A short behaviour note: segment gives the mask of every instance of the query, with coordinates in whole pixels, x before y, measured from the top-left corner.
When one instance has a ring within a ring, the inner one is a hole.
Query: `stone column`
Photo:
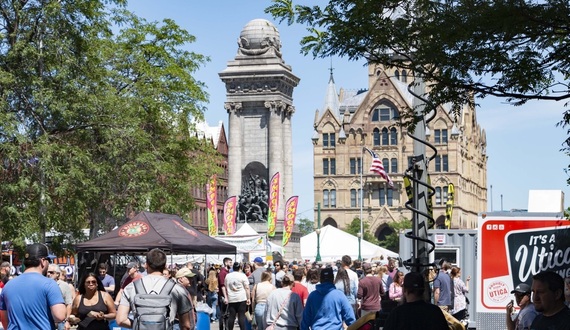
[[[243,141],[241,127],[241,123],[240,112],[242,108],[242,102],[225,102],[224,107],[229,114],[228,145],[228,197],[241,194],[242,176],[242,157],[241,153]]]
[[[279,206],[277,212],[277,220],[283,220],[284,204],[284,182],[283,161],[283,138],[282,121],[285,104],[281,101],[268,101],[264,104],[269,112],[269,127],[268,131],[269,135],[269,145],[268,156],[269,162],[268,166],[269,174],[269,181],[275,173],[280,172],[280,187]]]
[[[284,117],[282,129],[283,129],[283,139],[282,148],[284,160],[284,166],[285,166],[283,178],[284,186],[284,202],[293,195],[293,180],[292,149],[292,136],[291,119],[293,114],[295,110],[294,106],[288,105],[284,112]]]

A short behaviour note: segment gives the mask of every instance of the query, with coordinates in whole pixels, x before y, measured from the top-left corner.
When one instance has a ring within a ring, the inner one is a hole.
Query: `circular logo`
[[[144,235],[149,232],[149,226],[147,223],[139,221],[134,221],[126,224],[122,226],[119,230],[119,236],[124,237],[135,237]]]
[[[506,301],[504,300],[509,298],[509,292],[508,287],[505,282],[500,281],[496,281],[489,284],[487,290],[487,294],[490,299],[495,302],[499,302]]]

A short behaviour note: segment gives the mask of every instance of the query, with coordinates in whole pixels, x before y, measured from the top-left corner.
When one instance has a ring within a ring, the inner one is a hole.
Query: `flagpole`
[[[358,237],[358,260],[362,262],[361,248],[363,236],[363,167],[364,147],[361,148],[360,170],[360,203],[360,229]]]

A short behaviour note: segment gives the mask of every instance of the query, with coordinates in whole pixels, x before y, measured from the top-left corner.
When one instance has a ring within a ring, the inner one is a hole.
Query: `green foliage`
[[[367,241],[376,245],[379,245],[379,242],[372,232],[370,232],[370,225],[367,221],[363,221],[363,239]],[[354,218],[352,222],[344,229],[344,231],[351,234],[355,236],[357,236],[360,231],[360,219],[358,218]]]
[[[569,37],[567,20],[570,15],[570,3],[566,1],[502,1],[362,0],[332,0],[320,5],[294,5],[291,0],[273,0],[273,4],[265,10],[275,18],[308,26],[309,35],[301,40],[302,52],[318,57],[341,56],[353,60],[366,58],[370,63],[405,69],[423,78],[430,89],[429,98],[435,105],[451,103],[456,111],[465,104],[474,105],[474,96],[483,97],[490,95],[504,98],[513,104],[520,105],[529,100],[569,100],[570,50],[567,46]],[[561,124],[568,125],[570,115],[567,111]]]
[[[314,226],[315,226],[314,222],[306,218],[300,218],[298,221],[298,227],[301,234],[303,236],[313,232],[314,230]]]
[[[412,226],[411,220],[404,218],[398,221],[391,222],[387,225],[394,231],[392,233],[386,236],[385,240],[380,242],[380,246],[381,246],[397,253],[399,253],[400,241],[400,232],[408,230],[411,230]]]
[[[123,223],[128,214],[146,209],[185,216],[194,206],[191,187],[203,185],[211,174],[219,171],[216,154],[210,142],[197,138],[191,120],[203,118],[203,104],[207,99],[203,84],[192,77],[193,73],[209,59],[182,48],[195,38],[170,20],[148,22],[123,9],[125,1],[53,1],[1,2],[3,32],[0,36],[0,127],[0,224],[2,239],[22,242],[24,237],[40,241],[43,228],[61,233],[56,242],[63,245],[64,239],[82,240],[81,229],[90,227],[92,237],[100,230],[106,231]]]

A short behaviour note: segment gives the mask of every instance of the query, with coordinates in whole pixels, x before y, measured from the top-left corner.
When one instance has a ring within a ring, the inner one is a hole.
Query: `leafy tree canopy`
[[[380,246],[381,246],[397,253],[399,253],[400,241],[400,232],[410,230],[412,227],[412,222],[408,219],[404,218],[398,221],[391,222],[387,225],[392,229],[392,233],[386,236],[385,240],[380,242]]]
[[[367,221],[363,221],[363,239],[367,241],[376,245],[379,245],[379,242],[375,236],[370,231],[370,225]],[[343,230],[346,232],[356,236],[360,233],[360,219],[358,218],[354,218],[353,221]]]
[[[297,225],[298,225],[299,231],[301,234],[303,236],[313,232],[314,230],[314,222],[306,218],[300,218]]]
[[[505,1],[464,0],[448,1],[420,0],[331,0],[325,5],[294,5],[292,0],[273,0],[273,4],[265,10],[281,21],[285,20],[289,24],[300,23],[308,26],[309,35],[301,40],[303,53],[319,57],[337,55],[354,60],[365,58],[370,62],[405,69],[422,76],[431,90],[429,97],[436,104],[452,103],[457,108],[464,104],[473,104],[473,96],[483,97],[490,95],[506,98],[511,104],[520,105],[529,100],[568,100],[570,96],[569,80],[570,68],[570,50],[567,46],[570,29],[570,2],[557,0]],[[569,116],[567,112],[563,123],[569,123]]]
[[[215,165],[218,160],[210,142],[198,139],[192,126],[193,119],[203,119],[203,103],[208,99],[202,84],[191,75],[209,59],[184,48],[195,39],[171,20],[148,22],[125,10],[125,0],[98,1],[87,0],[0,1],[0,98],[0,217],[1,239],[22,242],[24,238],[40,240],[44,230],[53,230],[62,234],[56,243],[63,243],[63,237],[80,239],[82,228],[90,228],[92,236],[122,223],[128,214],[146,209],[185,216],[194,206],[191,187],[203,185],[209,176],[219,170]]]

